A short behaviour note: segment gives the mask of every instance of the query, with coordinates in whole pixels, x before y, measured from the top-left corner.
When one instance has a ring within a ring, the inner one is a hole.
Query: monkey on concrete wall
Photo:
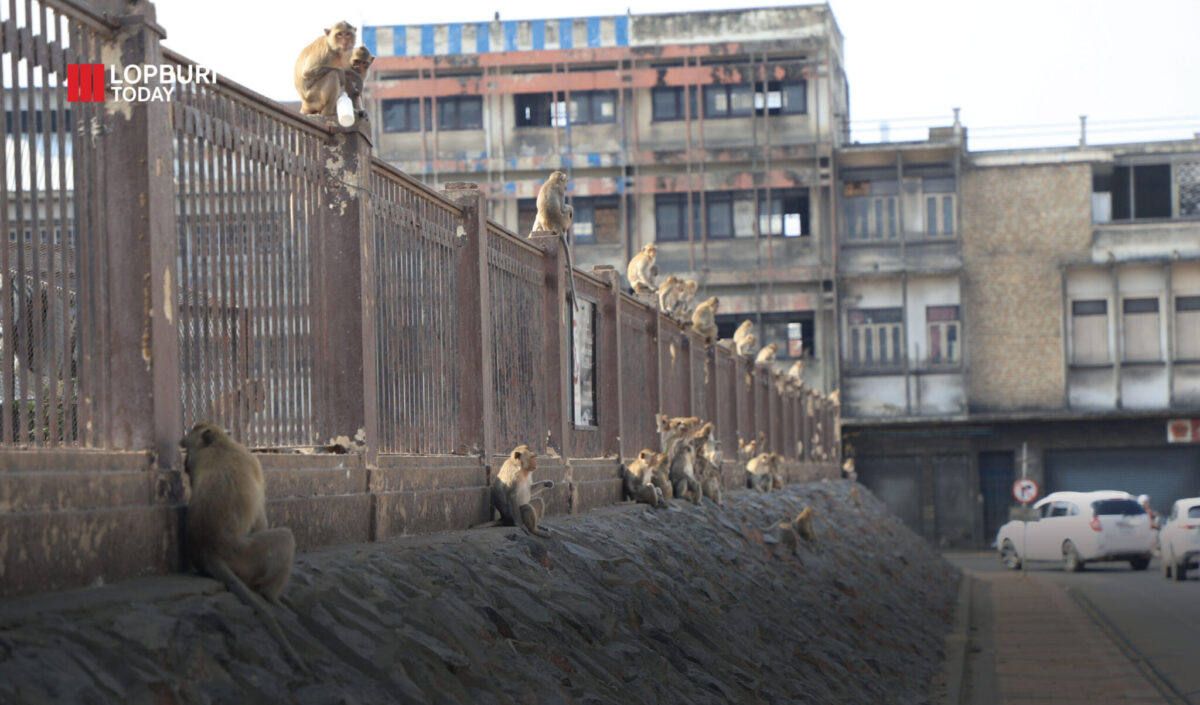
[[[260,615],[293,664],[302,669],[306,667],[255,590],[276,605],[290,575],[295,547],[294,535],[288,528],[268,528],[265,507],[265,483],[260,463],[246,448],[234,441],[221,428],[200,422],[179,443],[186,450],[185,468],[190,486],[190,498],[186,509],[185,539],[189,556],[198,569],[219,580]]]
[[[661,490],[655,486],[653,480],[654,470],[658,462],[658,454],[649,449],[642,449],[636,458],[627,468],[623,468],[623,490],[626,498],[655,507],[659,506],[664,500]]]
[[[717,335],[717,326],[715,320],[715,316],[719,308],[719,301],[717,297],[713,296],[698,305],[692,315],[693,328],[704,338],[707,345],[715,342]]]
[[[537,493],[532,492],[532,473],[536,466],[536,454],[526,445],[522,444],[513,449],[493,480],[491,486],[491,500],[493,508],[501,515],[499,520],[479,524],[472,528],[502,525],[519,527],[527,534],[549,537],[551,533],[537,525],[544,513],[544,501],[538,495],[545,489],[553,487],[554,483],[550,481],[541,482]]]
[[[640,251],[630,261],[627,268],[627,277],[632,290],[637,294],[648,294],[653,292],[657,289],[654,280],[658,270],[655,265],[657,253],[657,247],[653,242],[642,247]]]

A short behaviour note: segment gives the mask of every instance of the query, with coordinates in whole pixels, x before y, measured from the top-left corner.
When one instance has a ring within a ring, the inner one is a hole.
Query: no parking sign
[[[1037,484],[1033,480],[1027,479],[1020,479],[1015,482],[1013,486],[1013,495],[1017,500],[1023,504],[1028,504],[1037,498],[1039,491]]]

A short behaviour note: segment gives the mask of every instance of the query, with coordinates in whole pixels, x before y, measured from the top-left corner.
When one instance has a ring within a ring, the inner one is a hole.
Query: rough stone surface
[[[860,485],[825,480],[770,494],[729,493],[723,507],[682,503],[660,511],[630,504],[547,521],[554,538],[529,538],[510,528],[461,531],[300,555],[282,608],[271,608],[312,671],[304,676],[293,671],[256,615],[215,581],[184,575],[148,578],[97,588],[0,603],[0,703],[395,703],[927,703],[960,575]],[[816,509],[817,540],[787,556],[770,524],[809,505]]]

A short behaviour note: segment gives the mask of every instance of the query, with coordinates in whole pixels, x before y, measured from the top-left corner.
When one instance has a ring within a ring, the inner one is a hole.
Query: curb
[[[970,620],[970,601],[974,578],[971,571],[964,570],[956,601],[952,628],[944,640],[944,659],[937,683],[938,687],[934,701],[939,705],[959,705],[962,701],[967,666],[966,655],[969,640]]]

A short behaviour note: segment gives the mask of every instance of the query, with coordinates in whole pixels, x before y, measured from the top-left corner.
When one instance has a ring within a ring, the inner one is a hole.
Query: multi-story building
[[[576,213],[572,236],[576,265],[613,264],[619,271],[645,243],[657,243],[660,278],[672,273],[699,281],[702,296],[719,295],[723,336],[748,316],[757,320],[759,340],[779,343],[780,359],[807,356],[806,380],[821,389],[832,390],[836,373],[832,161],[848,111],[848,92],[842,57],[842,38],[827,4],[769,9],[425,25],[365,27],[362,40],[376,56],[368,92],[376,148],[382,157],[431,184],[475,180],[488,193],[490,216],[519,233],[530,231],[538,188],[551,170],[562,169],[570,178],[569,197]]]
[[[488,192],[490,216],[522,234],[533,225],[537,190],[551,169],[567,171],[576,218],[571,237],[576,265],[623,265],[646,242],[659,245],[659,271],[694,278],[722,301],[722,336],[748,315],[756,320],[761,341],[777,341],[782,359],[806,355],[805,381],[823,390],[841,389],[845,453],[855,456],[860,478],[920,533],[947,545],[987,545],[1010,512],[1012,482],[1024,473],[1048,490],[1116,488],[1148,493],[1160,511],[1175,497],[1200,494],[1200,378],[1200,141],[972,152],[958,117],[920,142],[849,143],[849,103],[840,32],[827,4],[770,9],[363,28],[363,41],[377,56],[368,93],[376,146],[382,157],[431,184],[475,180]]]
[[[969,153],[963,128],[932,130],[927,142],[851,146],[837,152],[841,208],[839,271],[844,437],[863,480],[915,528],[944,545],[988,545],[1010,513],[1013,481],[1023,475],[1036,480],[1042,492],[1114,488],[1149,494],[1156,510],[1164,511],[1175,498],[1200,494],[1200,183],[1200,140]]]

